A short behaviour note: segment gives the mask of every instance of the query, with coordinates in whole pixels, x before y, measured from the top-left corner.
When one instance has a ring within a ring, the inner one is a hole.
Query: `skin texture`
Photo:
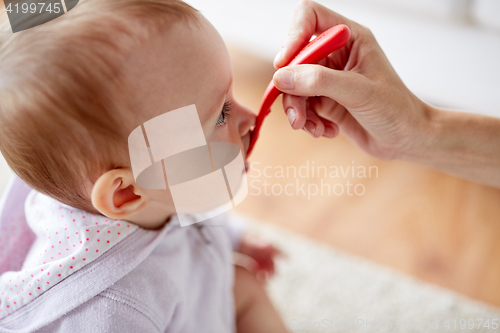
[[[409,91],[392,67],[369,29],[340,15],[321,5],[309,0],[303,0],[297,5],[288,38],[273,64],[278,69],[273,78],[275,86],[284,92],[283,105],[293,129],[303,129],[315,137],[323,136],[333,138],[341,131],[365,151],[381,159],[401,159],[431,166],[464,178],[491,186],[500,187],[500,119],[479,115],[440,109],[426,104]],[[346,24],[351,30],[351,39],[344,48],[331,54],[317,65],[299,65],[282,68],[312,37],[337,24]]]
[[[138,52],[129,55],[127,63],[123,65],[127,70],[124,79],[134,102],[135,118],[133,128],[169,110],[173,110],[195,103],[206,140],[206,142],[231,142],[237,144],[245,156],[250,142],[250,131],[255,123],[255,114],[234,99],[232,89],[232,72],[230,58],[223,40],[214,28],[207,20],[200,18],[199,25],[184,23],[178,23],[162,35],[153,36]],[[91,195],[92,203],[102,214],[111,218],[129,221],[147,229],[156,229],[166,224],[175,212],[172,197],[169,190],[153,190],[140,188],[136,185],[131,168],[126,166],[121,166],[107,172],[100,176],[93,186]],[[274,272],[274,257],[282,253],[271,244],[245,234],[240,242],[239,252],[248,258],[252,264],[248,269],[236,266],[234,287],[238,332],[286,332],[282,321],[263,290],[261,276],[272,276]],[[221,113],[224,103],[231,101],[231,109],[225,123],[221,125],[215,124],[221,121]]]

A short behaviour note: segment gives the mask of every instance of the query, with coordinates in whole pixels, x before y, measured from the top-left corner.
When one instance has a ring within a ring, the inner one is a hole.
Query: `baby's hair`
[[[198,22],[201,16],[197,10],[180,0],[84,0],[68,13],[43,25],[14,34],[10,30],[4,7],[0,12],[0,150],[12,170],[31,187],[68,205],[91,212],[98,213],[92,205],[89,195],[93,184],[102,173],[120,166],[131,166],[128,154],[128,135],[136,125],[124,115],[124,111],[132,112],[132,107],[121,89],[122,66],[130,52],[135,51],[153,34],[164,31],[173,23],[181,21]]]

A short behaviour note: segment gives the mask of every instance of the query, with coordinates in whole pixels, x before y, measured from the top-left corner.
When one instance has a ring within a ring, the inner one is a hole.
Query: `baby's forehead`
[[[136,50],[129,55],[125,70],[125,80],[129,90],[134,93],[136,106],[145,115],[140,119],[147,120],[158,115],[187,105],[196,104],[200,115],[219,108],[215,106],[221,104],[231,82],[232,78],[231,63],[227,49],[222,39],[213,26],[206,21],[199,25],[194,25],[184,22],[175,25],[167,32],[158,34],[149,39],[141,49]]]
[[[133,71],[135,67],[144,67],[146,71],[157,70],[163,71],[162,68],[166,68],[170,73],[178,75],[177,79],[180,80],[190,75],[198,76],[207,73],[211,73],[214,69],[226,71],[230,69],[230,62],[226,47],[222,39],[216,30],[207,20],[203,19],[197,25],[190,22],[178,22],[172,25],[169,29],[150,36],[140,47],[134,50],[134,54],[130,56],[131,60],[137,63],[128,69]]]

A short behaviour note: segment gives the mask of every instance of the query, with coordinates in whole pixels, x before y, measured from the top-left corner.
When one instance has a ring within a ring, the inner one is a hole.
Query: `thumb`
[[[304,64],[284,67],[276,71],[273,77],[274,85],[281,91],[288,94],[298,96],[326,96],[336,101],[346,107],[354,107],[361,101],[367,101],[363,97],[368,98],[369,92],[369,88],[368,79],[360,74],[352,72],[340,70],[336,70],[320,65],[316,65]]]

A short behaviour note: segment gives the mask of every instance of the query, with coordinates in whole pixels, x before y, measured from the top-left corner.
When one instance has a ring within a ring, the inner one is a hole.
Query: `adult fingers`
[[[307,120],[305,125],[304,126],[304,130],[314,137],[318,138],[324,134],[324,130],[325,128],[322,121],[316,113],[314,112],[308,107],[307,110]]]
[[[307,119],[306,108],[306,103],[307,97],[297,96],[292,95],[288,94],[283,94],[283,100],[282,98],[283,107],[287,115],[288,120],[291,126],[294,130],[302,129],[306,123]]]
[[[335,138],[340,132],[340,130],[339,125],[326,119],[321,117],[318,115],[324,126],[324,131],[323,136],[329,138]]]
[[[323,118],[329,121],[340,125],[342,123],[343,119],[348,112],[343,106],[332,99],[327,97],[322,96],[320,97],[309,97],[309,107],[317,113],[319,117]]]
[[[339,133],[339,126],[333,121],[328,118],[323,116],[315,109],[313,99],[307,97],[284,94],[283,97],[283,107],[286,111],[289,122],[292,128],[296,130],[303,129],[307,121],[313,122],[315,124],[321,122],[324,128],[323,136],[330,138],[336,137]],[[318,116],[311,116],[311,111],[317,115]],[[310,132],[310,124],[306,127]],[[309,103],[309,107],[306,107],[307,103]]]
[[[347,108],[355,108],[360,106],[368,100],[373,88],[368,79],[362,75],[354,72],[331,69],[320,65],[296,65],[285,67],[276,71],[273,77],[274,85],[281,91],[287,94],[298,96],[325,96],[334,100]]]
[[[352,30],[353,22],[339,14],[313,1],[307,0],[302,0],[296,7],[294,13],[291,26],[288,36],[281,50],[276,57],[274,61],[274,67],[277,69],[285,65],[308,43],[313,35],[317,35],[334,26],[340,24],[345,24],[351,28],[351,34],[354,38],[356,34],[356,29]]]

